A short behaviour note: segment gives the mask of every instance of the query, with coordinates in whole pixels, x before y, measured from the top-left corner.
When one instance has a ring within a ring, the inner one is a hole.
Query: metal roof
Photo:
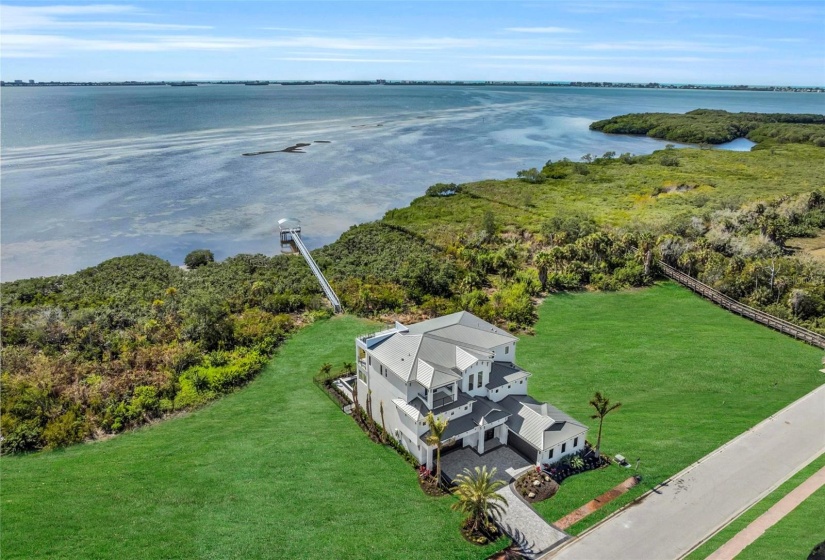
[[[585,432],[587,428],[559,409],[546,403],[541,403],[528,396],[511,396],[502,399],[499,404],[512,414],[507,422],[508,427],[538,450],[546,450]]]
[[[283,218],[278,221],[278,225],[281,230],[292,229],[300,229],[302,223],[298,220],[293,218]]]
[[[447,418],[448,422],[447,428],[442,438],[442,442],[446,442],[453,437],[459,436],[475,430],[477,428],[486,429],[486,425],[493,424],[507,418],[510,414],[495,403],[483,397],[474,397],[472,405],[472,410],[469,414],[453,419]],[[423,439],[429,435],[430,431],[429,429],[420,437]]]
[[[425,361],[419,358],[417,366],[416,379],[421,385],[428,389],[433,389],[447,385],[457,381],[461,380],[461,375],[444,369],[437,365]]]
[[[494,347],[517,340],[514,336],[468,312],[462,311],[456,313],[432,319],[408,326],[410,333],[419,334],[429,334],[458,343],[462,343],[488,350]]]
[[[490,379],[487,385],[487,389],[494,389],[520,380],[525,379],[532,374],[523,370],[512,364],[507,364],[499,362],[493,362],[490,375]]]
[[[423,336],[396,333],[377,344],[369,350],[375,358],[385,365],[393,372],[407,382],[414,378],[414,371],[419,349]]]

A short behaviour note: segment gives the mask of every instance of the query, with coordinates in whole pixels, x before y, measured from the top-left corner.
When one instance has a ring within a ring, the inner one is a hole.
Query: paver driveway
[[[549,524],[515,493],[510,484],[516,477],[535,466],[508,446],[500,446],[480,456],[468,447],[452,451],[442,457],[442,470],[452,480],[467,467],[472,471],[478,466],[486,465],[488,469],[497,468],[496,478],[509,484],[500,490],[500,494],[507,500],[508,505],[504,514],[498,521],[503,530],[519,545],[527,558],[535,558],[570,536]]]
[[[497,469],[497,478],[509,483],[513,479],[533,465],[508,446],[500,446],[480,456],[475,451],[468,447],[455,450],[443,455],[441,463],[443,472],[453,481],[458,474],[463,474],[464,468],[468,468],[472,472],[474,468],[486,465],[488,470]]]

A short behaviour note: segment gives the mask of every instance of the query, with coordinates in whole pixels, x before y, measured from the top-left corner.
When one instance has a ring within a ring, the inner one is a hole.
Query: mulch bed
[[[435,477],[431,476],[419,476],[418,479],[420,487],[424,493],[430,496],[437,497],[444,496],[450,494],[440,485],[439,485]]]
[[[478,531],[472,531],[472,519],[468,519],[463,522],[461,529],[462,536],[468,541],[474,544],[481,545],[486,545],[495,541],[502,536],[502,532],[495,524],[488,520],[488,522]]]
[[[527,502],[532,503],[540,502],[553,496],[557,492],[559,487],[558,483],[545,473],[539,473],[534,470],[530,470],[519,477],[515,484],[515,488],[519,493]],[[538,485],[535,484],[538,480]]]
[[[520,546],[514,543],[501,551],[495,553],[484,560],[524,560]]]

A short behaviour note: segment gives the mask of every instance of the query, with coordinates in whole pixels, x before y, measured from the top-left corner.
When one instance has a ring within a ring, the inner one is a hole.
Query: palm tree
[[[425,438],[425,443],[430,446],[436,446],[437,453],[436,464],[436,480],[440,482],[441,467],[440,462],[441,457],[442,439],[443,435],[446,430],[448,424],[448,420],[435,417],[431,410],[426,417],[426,422],[430,431],[430,435]]]
[[[611,406],[609,399],[604,396],[598,390],[588,404],[592,405],[595,409],[597,413],[591,416],[592,419],[599,419],[599,429],[596,448],[597,456],[600,455],[600,445],[601,441],[603,420],[606,415],[614,410],[618,409],[621,405],[621,403],[616,403]]]
[[[535,255],[534,262],[537,267],[539,279],[542,290],[546,289],[548,277],[548,271],[552,260],[549,252],[545,251],[541,251]]]
[[[497,468],[487,471],[487,466],[475,467],[473,474],[468,468],[464,468],[464,474],[459,474],[456,478],[457,487],[454,491],[454,495],[459,499],[450,507],[456,511],[460,511],[467,514],[467,519],[472,521],[472,532],[478,531],[480,524],[485,524],[490,517],[503,514],[508,503],[504,497],[498,494],[498,490],[507,484],[503,481],[495,478]]]

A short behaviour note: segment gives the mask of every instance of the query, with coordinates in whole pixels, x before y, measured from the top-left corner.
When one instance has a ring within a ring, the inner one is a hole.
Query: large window
[[[509,354],[509,346],[505,346],[505,354]]]
[[[566,450],[566,442],[562,444],[561,449],[561,453],[564,453]]]
[[[469,379],[469,385],[468,383],[469,390],[472,390],[474,385],[474,374],[470,374]]]
[[[548,459],[552,459],[554,455],[554,448],[551,448],[549,451],[548,455]]]
[[[483,372],[479,372],[477,382],[477,388],[481,388],[482,386],[483,376]]]
[[[578,446],[578,437],[574,438],[573,446],[574,448]]]

